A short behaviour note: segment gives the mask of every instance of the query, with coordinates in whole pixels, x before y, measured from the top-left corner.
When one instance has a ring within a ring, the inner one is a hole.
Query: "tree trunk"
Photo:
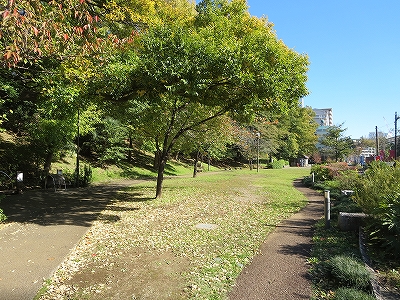
[[[198,150],[195,156],[194,163],[193,179],[194,178],[197,176],[197,166],[199,158],[199,154]]]
[[[44,173],[46,174],[43,174],[47,177],[49,173],[52,161],[53,156],[53,152],[51,151],[49,151],[46,156],[44,167]]]
[[[163,177],[168,154],[161,153],[157,152],[161,155],[159,155],[158,166],[157,186],[156,189],[156,198],[161,198],[162,196],[162,189],[163,181],[164,177]]]
[[[129,135],[129,143],[128,158],[128,162],[131,163],[132,163],[132,156],[133,144],[133,140],[131,135]]]
[[[155,150],[154,163],[154,169],[155,169],[159,170],[161,158],[161,152],[162,151],[158,150],[156,152]]]

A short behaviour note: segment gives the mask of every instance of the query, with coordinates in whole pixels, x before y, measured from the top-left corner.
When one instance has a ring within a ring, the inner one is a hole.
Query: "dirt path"
[[[85,189],[72,189],[64,191],[44,190],[27,191],[23,194],[7,196],[2,201],[1,205],[11,224],[0,231],[0,300],[32,300],[42,285],[44,278],[49,278],[73,248],[85,234],[112,197],[122,188],[136,183],[136,181],[122,181],[102,186],[95,186]]]
[[[294,186],[308,198],[309,204],[301,211],[279,225],[273,233],[269,235],[260,249],[260,254],[255,257],[252,262],[242,272],[238,278],[236,285],[229,296],[229,300],[277,300],[300,299],[310,299],[311,293],[311,283],[308,273],[307,257],[309,257],[312,244],[313,226],[317,220],[323,216],[323,196],[312,190],[301,186],[301,183],[297,181]]]

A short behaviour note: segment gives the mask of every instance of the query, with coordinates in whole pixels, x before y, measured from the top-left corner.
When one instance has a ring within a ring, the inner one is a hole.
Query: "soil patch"
[[[82,294],[91,293],[91,299],[185,299],[185,291],[187,288],[181,274],[188,271],[188,260],[182,257],[176,257],[172,252],[166,252],[160,253],[155,251],[151,253],[143,249],[137,249],[122,254],[110,264],[103,265],[96,263],[90,263],[85,268],[73,275],[73,277],[65,282],[65,286],[75,290],[79,290]]]

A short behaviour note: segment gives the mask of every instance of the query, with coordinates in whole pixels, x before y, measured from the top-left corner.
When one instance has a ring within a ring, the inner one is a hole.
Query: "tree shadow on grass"
[[[122,169],[121,176],[128,178],[136,179],[155,179],[157,176],[157,168],[154,167],[154,158],[150,156],[143,154],[135,154],[135,161],[134,166],[132,163],[126,162],[119,163],[118,166]],[[173,164],[167,163],[164,170],[164,176],[173,176],[177,175],[177,169]],[[147,170],[149,173],[148,175],[144,175],[132,166],[138,167],[141,169]],[[186,165],[183,162],[182,165]]]
[[[141,190],[143,190],[143,187],[129,186],[131,187],[128,187],[123,191],[119,193],[116,197],[117,201],[136,202],[143,202],[150,201],[155,199],[155,197],[150,197],[145,195]],[[155,188],[151,188],[152,191]]]
[[[69,189],[57,191],[51,190],[33,190],[27,191],[22,194],[12,195],[7,196],[1,201],[0,206],[7,217],[7,222],[32,223],[43,226],[58,225],[69,225],[89,227],[94,220],[98,219],[101,212],[106,208],[111,211],[134,210],[138,208],[119,207],[107,206],[112,201],[127,201],[122,194],[126,187],[119,185],[110,185],[101,186],[92,186],[88,188]],[[136,202],[147,201],[151,199],[144,197],[140,197],[139,192],[130,196],[128,200]],[[118,215],[106,214],[99,217],[110,222],[115,222],[119,220]]]

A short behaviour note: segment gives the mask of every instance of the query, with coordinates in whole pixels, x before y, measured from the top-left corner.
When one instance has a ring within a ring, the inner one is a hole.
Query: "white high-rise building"
[[[313,109],[316,115],[315,114],[314,120],[316,121],[318,125],[323,126],[333,126],[333,115],[332,108],[328,108],[326,109]]]

